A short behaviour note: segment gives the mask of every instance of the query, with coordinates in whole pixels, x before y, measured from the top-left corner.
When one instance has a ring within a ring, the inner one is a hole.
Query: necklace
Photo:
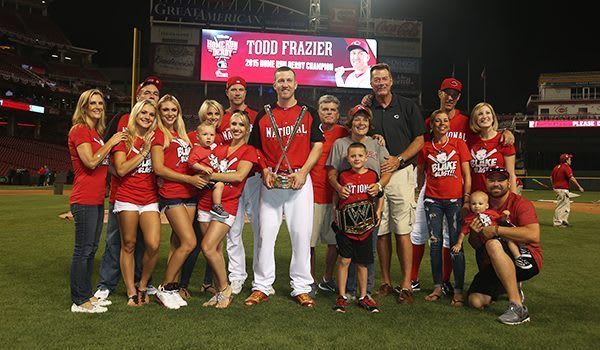
[[[450,138],[448,136],[447,139],[445,143],[440,147],[442,148],[437,148],[435,144],[435,140],[432,140],[432,145],[435,150],[440,154],[445,151],[443,150],[448,143]]]

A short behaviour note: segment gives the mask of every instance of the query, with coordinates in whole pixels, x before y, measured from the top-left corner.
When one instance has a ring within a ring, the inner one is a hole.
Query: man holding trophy
[[[245,305],[255,305],[268,300],[269,292],[275,279],[275,258],[274,253],[275,243],[284,213],[292,244],[292,254],[289,273],[291,279],[292,295],[303,307],[312,307],[315,303],[309,295],[313,281],[310,269],[310,244],[313,215],[313,194],[312,183],[309,173],[320,157],[324,137],[319,127],[320,120],[315,109],[299,103],[295,97],[297,85],[295,72],[290,67],[280,67],[275,71],[273,87],[277,95],[277,102],[264,107],[256,117],[250,142],[259,152],[259,163],[262,169],[263,185],[260,191],[260,231],[255,265],[254,272],[253,292],[245,301]]]

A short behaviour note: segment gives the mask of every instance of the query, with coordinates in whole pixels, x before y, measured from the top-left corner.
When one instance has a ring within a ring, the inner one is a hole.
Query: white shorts
[[[117,201],[114,202],[113,213],[118,213],[122,211],[136,211],[140,213],[149,212],[159,212],[159,207],[158,202],[145,205],[139,205],[131,203],[125,202]]]
[[[232,226],[235,220],[236,216],[230,214],[228,218],[224,219],[216,216],[212,214],[209,212],[198,209],[197,212],[197,221],[201,223],[208,223],[212,221],[217,221],[225,224],[229,226],[230,227]]]

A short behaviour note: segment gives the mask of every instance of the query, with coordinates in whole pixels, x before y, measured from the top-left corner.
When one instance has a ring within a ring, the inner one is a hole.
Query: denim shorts
[[[194,207],[198,204],[198,199],[196,196],[188,198],[165,198],[159,195],[159,210],[163,213],[167,209],[179,206]]]

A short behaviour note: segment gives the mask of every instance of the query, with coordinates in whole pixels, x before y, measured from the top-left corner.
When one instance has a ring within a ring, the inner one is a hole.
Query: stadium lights
[[[65,56],[66,61],[67,60],[71,60],[71,57],[67,56]]]
[[[58,55],[54,54],[52,54],[51,57],[56,58],[58,58]]]

